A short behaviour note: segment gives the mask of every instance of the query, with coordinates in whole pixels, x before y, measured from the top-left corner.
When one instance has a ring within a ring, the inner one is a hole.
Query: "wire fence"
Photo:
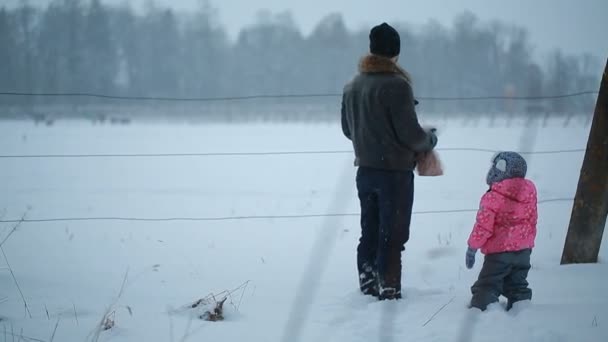
[[[128,96],[112,95],[92,93],[81,93],[77,92],[61,93],[39,93],[17,92],[0,92],[0,95],[5,96],[38,97],[76,97],[95,98],[117,100],[144,101],[161,101],[184,102],[215,102],[238,101],[260,99],[312,98],[335,97],[341,97],[343,93],[320,93],[298,94],[277,94],[221,97],[192,97],[188,98],[184,97]],[[495,95],[491,96],[449,97],[421,96],[416,99],[431,101],[472,101],[495,100],[520,100],[524,101],[543,100],[559,99],[582,96],[583,95],[597,95],[600,91],[593,91],[589,90],[570,93],[552,95],[532,96],[499,96]]]
[[[274,156],[297,155],[312,155],[335,154],[352,154],[353,150],[319,150],[315,151],[277,151],[255,152],[218,152],[196,153],[144,153],[122,154],[60,154],[0,155],[0,159],[40,159],[85,158],[173,158],[196,157],[228,157],[251,156]],[[532,151],[518,151],[518,153],[526,155],[537,155],[556,154],[584,152],[586,149],[577,149],[548,150]],[[480,148],[455,147],[451,148],[437,148],[436,151],[482,152],[487,153],[496,153],[500,150]]]
[[[336,192],[327,213],[263,215],[220,216],[198,217],[126,217],[114,216],[35,218],[1,219],[0,223],[42,223],[112,221],[135,222],[205,222],[259,220],[325,219],[313,247],[309,262],[296,293],[296,300],[292,306],[284,330],[283,341],[296,342],[301,338],[303,326],[307,319],[325,263],[319,261],[328,254],[334,243],[336,231],[335,226],[337,218],[350,217],[360,217],[358,212],[339,212]],[[91,154],[87,153],[77,154],[28,154],[0,155],[0,159],[7,159],[128,158],[170,158],[271,156],[353,154],[352,150],[319,150],[315,151],[275,151],[253,152],[211,152],[189,153],[127,153]],[[258,99],[313,98],[328,98],[341,97],[342,93],[312,94],[263,95],[223,97],[209,97],[187,98],[131,96],[121,96],[87,93],[36,93],[2,92],[0,96],[43,97],[73,97],[96,98],[124,101],[210,102],[243,101]],[[417,97],[418,99],[432,101],[474,101],[497,100],[515,100],[528,101],[561,99],[587,95],[597,95],[599,91],[582,91],[573,93],[542,96],[486,96],[464,97]],[[462,209],[428,210],[413,211],[412,215],[439,215],[477,212],[479,208],[464,208]],[[520,151],[519,153],[527,155],[542,155],[584,152],[587,149],[558,149],[539,151]],[[481,148],[453,147],[436,149],[440,151],[450,151],[488,153],[497,153],[495,149]],[[526,148],[529,141],[534,142],[536,132],[524,132],[520,145],[520,149]],[[572,202],[573,198],[551,198],[538,201],[538,204],[544,204],[562,202]],[[380,338],[392,339],[392,324],[382,329]],[[464,330],[471,330],[475,327],[463,327]],[[382,312],[387,316],[392,316],[391,312]],[[341,184],[346,182],[345,177],[341,177]]]
[[[357,217],[361,214],[359,213],[326,213],[322,214],[304,214],[282,215],[255,215],[233,216],[203,217],[161,217],[157,218],[135,217],[120,217],[116,216],[98,217],[66,217],[50,218],[28,219],[24,218],[20,219],[1,219],[0,223],[41,223],[64,222],[101,221],[115,221],[138,222],[168,222],[191,221],[195,222],[216,221],[264,220],[306,219],[313,218]],[[429,210],[413,211],[412,215],[446,214],[475,212],[479,209],[447,209],[445,210]],[[553,198],[553,199],[538,200],[539,204],[559,202],[572,202],[573,198]]]
[[[174,97],[170,95],[148,96],[137,96],[88,92],[27,92],[9,91],[0,93],[1,118],[16,120],[32,120],[37,124],[54,125],[57,120],[68,119],[82,119],[96,124],[129,125],[134,121],[159,120],[218,123],[285,122],[335,122],[339,115],[339,102],[342,92],[314,93],[262,94],[208,97]],[[489,125],[494,126],[503,116],[509,126],[513,120],[542,120],[545,126],[551,119],[564,119],[564,125],[582,123],[587,125],[589,121],[588,115],[599,91],[583,90],[575,92],[528,96],[502,95],[497,94],[465,96],[456,95],[415,97],[423,104],[424,117],[438,119],[457,118],[464,119],[463,123],[476,125],[484,119],[489,119]]]

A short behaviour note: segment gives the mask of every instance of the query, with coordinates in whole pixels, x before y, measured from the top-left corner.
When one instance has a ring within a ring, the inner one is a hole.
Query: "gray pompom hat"
[[[486,183],[489,185],[500,182],[507,179],[516,178],[525,178],[527,171],[527,164],[524,158],[518,153],[510,151],[503,151],[503,152],[496,153],[492,159],[492,165],[487,175]]]

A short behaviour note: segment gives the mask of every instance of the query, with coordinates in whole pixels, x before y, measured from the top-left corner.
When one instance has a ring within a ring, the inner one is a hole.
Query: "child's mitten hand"
[[[472,248],[468,247],[466,253],[466,259],[465,257],[466,266],[469,270],[470,269],[474,266],[475,262],[475,257],[477,250]]]

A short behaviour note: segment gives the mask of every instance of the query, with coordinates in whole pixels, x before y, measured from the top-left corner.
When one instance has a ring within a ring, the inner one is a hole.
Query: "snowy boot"
[[[376,297],[379,295],[377,274],[370,265],[365,265],[359,275],[359,284],[361,292],[365,295],[370,295]]]

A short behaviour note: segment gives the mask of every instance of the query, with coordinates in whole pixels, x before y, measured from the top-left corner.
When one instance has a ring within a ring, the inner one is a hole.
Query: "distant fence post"
[[[597,262],[604,229],[608,213],[608,60],[607,62],[601,83],[593,118],[584,159],[581,170],[570,222],[561,260],[561,264],[584,263],[593,263]]]

